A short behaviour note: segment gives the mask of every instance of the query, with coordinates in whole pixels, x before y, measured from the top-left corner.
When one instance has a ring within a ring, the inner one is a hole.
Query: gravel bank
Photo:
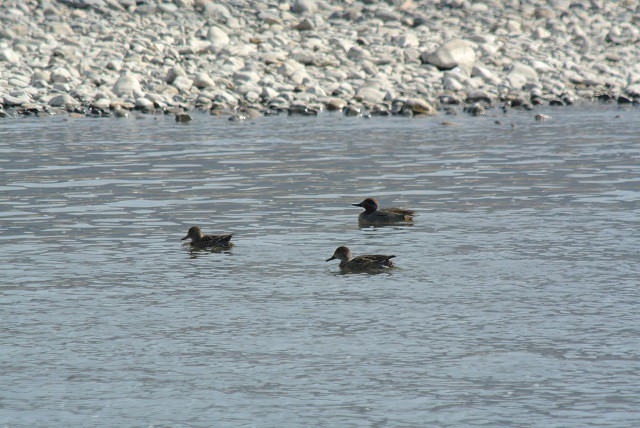
[[[349,2],[306,0],[283,1],[133,0],[24,0],[0,2],[0,116],[65,112],[77,114],[126,116],[129,110],[172,113],[187,122],[184,112],[197,108],[238,120],[276,113],[314,115],[323,110],[342,111],[348,115],[430,115],[441,109],[479,114],[490,108],[530,108],[538,104],[562,105],[595,101],[639,104],[640,100],[640,4],[636,1],[606,1],[576,2],[560,0],[518,2],[449,0],[439,1],[388,1],[366,0]]]

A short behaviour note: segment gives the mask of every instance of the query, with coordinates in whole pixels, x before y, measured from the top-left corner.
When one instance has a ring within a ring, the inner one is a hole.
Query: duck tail
[[[227,235],[222,236],[218,242],[221,243],[228,244],[231,239],[233,235],[231,234]]]

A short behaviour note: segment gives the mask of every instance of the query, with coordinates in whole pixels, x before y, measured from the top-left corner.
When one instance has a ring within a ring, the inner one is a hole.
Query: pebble
[[[196,74],[193,81],[193,86],[194,86],[199,89],[203,89],[208,88],[215,87],[215,83],[207,73],[201,72],[197,74]]]
[[[296,0],[291,6],[291,11],[297,14],[314,14],[318,12],[318,6],[314,0]]]
[[[147,98],[141,97],[135,99],[135,110],[151,111],[155,110],[155,105],[153,101]]]
[[[476,54],[471,43],[460,39],[453,39],[443,44],[431,53],[423,53],[423,61],[434,65],[441,70],[449,70],[457,67],[472,68],[476,60]]]
[[[486,112],[485,108],[481,105],[480,104],[476,104],[465,110],[467,111],[473,116],[477,116],[484,115]]]
[[[135,92],[141,92],[141,86],[138,80],[134,76],[130,75],[125,75],[117,79],[114,85],[112,90],[115,95],[121,97],[125,97],[130,95]]]
[[[191,121],[192,120],[191,116],[187,113],[179,113],[175,115],[175,121],[181,123],[187,123]]]
[[[207,34],[207,38],[210,43],[217,48],[221,48],[227,45],[230,41],[230,39],[226,32],[217,26],[213,26],[208,29]]]
[[[20,58],[17,53],[13,50],[9,48],[5,48],[7,49],[0,49],[0,61],[15,65],[16,65],[20,62]]]
[[[21,106],[24,104],[30,103],[31,99],[28,94],[24,93],[8,94],[4,94],[1,99],[2,104],[9,107]]]
[[[332,98],[327,101],[326,106],[327,110],[332,111],[342,111],[347,105],[346,101],[343,100],[338,98]]]
[[[53,97],[49,100],[48,105],[55,107],[61,107],[69,109],[80,106],[80,102],[75,99],[68,94],[61,94]]]
[[[127,110],[120,108],[115,108],[113,114],[114,112],[114,116],[118,118],[125,118],[129,116],[129,112]]]
[[[429,103],[423,100],[419,99],[408,99],[405,104],[405,107],[411,110],[413,114],[428,115],[432,115],[436,113],[435,107]]]

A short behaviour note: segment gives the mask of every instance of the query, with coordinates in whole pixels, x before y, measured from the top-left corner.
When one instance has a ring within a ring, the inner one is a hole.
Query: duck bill
[[[184,237],[180,240],[183,241],[189,238],[189,235],[188,235]]]
[[[332,257],[326,260],[326,262],[333,260],[337,257],[333,256]]]
[[[363,206],[362,203],[359,203],[355,204],[350,204],[353,206],[361,207]]]

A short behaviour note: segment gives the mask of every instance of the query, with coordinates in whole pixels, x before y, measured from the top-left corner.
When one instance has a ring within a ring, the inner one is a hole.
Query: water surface
[[[0,342],[0,424],[11,426],[452,426],[637,427],[640,423],[640,201],[640,122],[637,111],[598,106],[542,110],[553,118],[537,124],[533,112],[420,119],[391,118],[368,120],[325,114],[318,118],[273,117],[238,124],[200,114],[186,127],[160,115],[136,119],[13,119],[0,122]],[[398,269],[378,275],[341,275],[335,262],[325,263],[338,245],[348,245],[354,253],[395,253]],[[359,229],[355,203],[372,195],[384,206],[402,206],[419,212],[414,225]],[[235,247],[229,252],[191,254],[179,242],[193,224],[211,233],[234,233]],[[449,119],[460,126],[442,126]]]

